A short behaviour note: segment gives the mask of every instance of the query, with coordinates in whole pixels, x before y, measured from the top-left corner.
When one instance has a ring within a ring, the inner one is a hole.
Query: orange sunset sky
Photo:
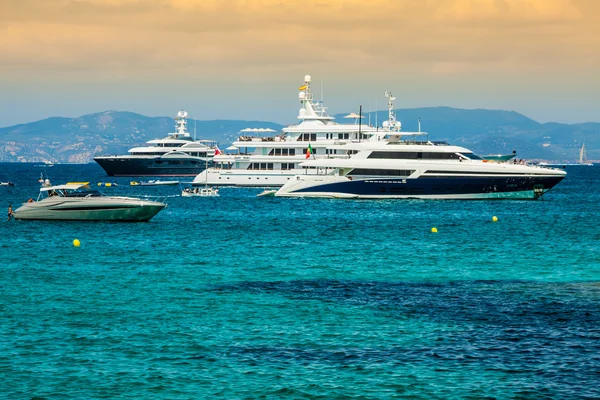
[[[365,110],[384,107],[383,91],[390,90],[396,95],[398,108],[444,105],[467,108],[513,109],[537,120],[565,122],[600,121],[600,0],[158,0],[1,0],[0,11],[0,127],[55,116],[73,116],[110,109],[169,116],[184,107],[197,119],[258,119],[293,124],[297,113],[297,90],[305,74],[312,74],[317,94],[323,79],[324,99],[331,113],[357,111],[360,103]]]

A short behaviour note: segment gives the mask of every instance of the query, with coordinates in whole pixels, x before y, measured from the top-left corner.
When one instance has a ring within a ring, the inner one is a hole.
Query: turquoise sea
[[[108,223],[9,221],[0,221],[0,398],[27,399],[163,398],[168,399],[252,399],[523,398],[600,398],[600,167],[568,167],[568,177],[540,201],[381,201],[256,198],[261,189],[222,188],[220,198],[167,198],[169,206],[148,223]],[[97,165],[62,165],[39,169],[30,164],[0,164],[0,181],[12,180],[16,187],[0,187],[1,206],[5,209],[37,195],[39,174],[43,171],[56,184],[68,181],[117,182],[120,186],[102,189],[105,193],[176,196],[178,187],[129,187],[129,178],[107,178]],[[71,244],[77,237],[82,247]]]

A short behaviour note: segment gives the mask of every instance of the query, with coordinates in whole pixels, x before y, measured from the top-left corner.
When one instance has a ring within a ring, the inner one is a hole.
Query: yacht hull
[[[295,180],[283,186],[275,195],[279,197],[314,197],[337,198],[384,199],[407,199],[411,198],[422,199],[533,199],[539,198],[562,180],[564,176],[491,177],[418,178],[414,179],[377,178],[365,179],[350,179],[346,177],[334,176],[312,177],[307,178],[299,176]]]
[[[56,199],[50,198],[38,202],[28,203],[24,204],[14,212],[15,219],[22,220],[61,220],[84,221],[108,221],[141,222],[148,221],[164,208],[166,204],[160,202],[137,200],[132,199],[108,202],[107,201],[91,199],[77,199],[66,201],[62,198]]]
[[[302,169],[281,171],[253,171],[232,169],[232,170],[212,168],[208,168],[200,173],[194,180],[192,186],[202,186],[206,185],[215,186],[257,187],[280,187],[293,179],[298,174],[302,172]]]
[[[196,176],[206,168],[206,162],[200,159],[192,160],[189,158],[171,158],[167,160],[156,157],[141,158],[139,157],[133,158],[125,156],[117,156],[113,157],[95,157],[94,160],[104,169],[108,176]]]

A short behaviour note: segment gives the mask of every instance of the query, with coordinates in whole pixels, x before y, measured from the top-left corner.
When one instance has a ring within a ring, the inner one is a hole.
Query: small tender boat
[[[277,191],[278,190],[264,190],[264,191],[258,194],[257,197],[273,197]]]
[[[118,184],[117,183],[107,182],[99,182],[98,185],[99,186],[109,187],[118,186]]]
[[[182,196],[185,197],[192,197],[196,196],[200,197],[204,197],[219,196],[218,191],[219,190],[211,187],[206,187],[204,188],[195,188],[191,189],[187,188],[182,190]]]
[[[14,217],[18,220],[70,220],[93,221],[127,221],[131,222],[148,221],[164,208],[166,204],[162,202],[152,201],[137,198],[116,196],[106,196],[99,192],[90,190],[87,182],[72,182],[62,185],[41,187],[37,201],[30,200],[14,211]]]
[[[151,181],[143,182],[139,182],[139,185],[142,186],[155,186],[172,185],[176,185],[180,183],[179,181],[169,181],[153,180],[149,180]]]
[[[0,182],[0,186],[13,186],[15,185],[11,182]]]

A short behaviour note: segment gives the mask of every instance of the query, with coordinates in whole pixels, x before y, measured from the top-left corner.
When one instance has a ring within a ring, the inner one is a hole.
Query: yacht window
[[[315,148],[311,148],[311,155],[314,154],[316,155],[317,153],[317,149]],[[306,154],[308,150],[308,148],[304,148],[303,151],[304,154]]]
[[[290,156],[294,156],[295,154],[295,149],[293,148],[291,149],[289,149],[289,154]]]
[[[282,149],[277,148],[276,150],[275,148],[275,154],[276,156],[280,156],[282,153]]]
[[[281,149],[281,155],[286,156],[288,155],[288,149],[284,148],[285,149]]]
[[[267,168],[267,164],[265,163],[261,163],[260,165],[260,169],[262,170],[266,170]]]
[[[448,153],[426,152],[409,152],[387,151],[373,151],[367,158],[382,159],[459,159],[459,155],[455,153]]]
[[[267,165],[267,169],[269,170],[273,170],[273,163],[268,163]]]
[[[356,168],[351,171],[348,175],[357,175],[380,176],[401,176],[406,177],[412,174],[415,170],[396,170],[374,169],[362,169]]]

